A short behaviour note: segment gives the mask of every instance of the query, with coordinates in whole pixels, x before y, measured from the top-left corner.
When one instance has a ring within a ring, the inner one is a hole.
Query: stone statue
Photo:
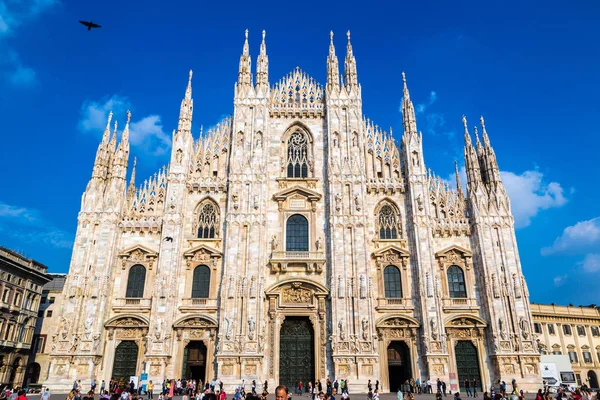
[[[228,341],[229,340],[231,339],[232,329],[232,323],[231,319],[227,317],[226,319],[225,317],[225,337]]]
[[[344,341],[346,337],[344,328],[344,321],[345,320],[341,319],[338,324],[340,339],[340,340]]]
[[[322,237],[319,237],[317,241],[316,242],[316,250],[318,251],[322,250],[323,246],[323,241]]]
[[[60,336],[61,334],[62,339],[66,339],[68,334],[68,327],[66,319],[63,317],[61,317],[61,320],[59,326]]]
[[[84,323],[85,336],[89,339],[89,338],[91,334],[94,317],[92,315],[88,315]]]
[[[362,321],[361,321],[363,337],[364,340],[367,340],[368,336],[368,319],[365,317],[363,317]]]
[[[342,197],[340,193],[337,193],[335,196],[335,207],[337,211],[340,211],[341,209],[341,205]]]
[[[360,199],[358,194],[357,193],[354,197],[354,201],[357,212],[361,210],[361,206]]]
[[[271,243],[272,247],[272,251],[274,252],[278,250],[279,243],[278,239],[276,235],[273,235],[272,237],[272,241]]]
[[[421,211],[423,211],[424,207],[423,206],[421,195],[419,195],[416,200],[418,210]]]
[[[253,317],[251,316],[248,321],[248,337],[250,340],[254,340],[255,334],[256,323]]]
[[[502,339],[502,340],[506,340],[506,329],[503,318],[500,318],[498,324],[499,332]]]
[[[176,159],[177,163],[181,163],[182,161],[183,151],[180,149],[178,149],[176,153]]]
[[[250,299],[251,298],[255,298],[256,296],[256,287],[257,285],[255,276],[252,276],[251,279],[249,294]]]
[[[433,284],[430,273],[428,271],[426,274],[426,293],[428,298],[434,297],[433,296]]]
[[[234,298],[235,283],[233,275],[230,275],[229,279],[228,294],[228,298],[232,299],[233,298]]]
[[[521,330],[521,334],[523,338],[523,339],[527,340],[529,337],[529,322],[523,317],[521,317],[519,322],[519,326]]]
[[[344,284],[344,280],[343,276],[339,275],[338,278],[338,298],[344,298],[345,287]]]
[[[435,318],[432,318],[430,319],[431,335],[433,339],[433,340],[437,340],[437,335],[438,337],[437,330],[437,324]]]

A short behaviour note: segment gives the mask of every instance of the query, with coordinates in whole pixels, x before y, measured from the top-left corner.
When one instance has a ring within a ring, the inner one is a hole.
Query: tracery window
[[[385,204],[387,205],[382,206],[379,212],[378,218],[379,232],[379,238],[382,240],[397,239],[398,237],[400,219],[398,214],[391,205]]]
[[[216,205],[211,202],[207,202],[202,205],[199,213],[198,222],[198,238],[205,239],[210,239],[215,238],[215,234],[219,223],[219,218],[218,211]]]
[[[295,214],[287,219],[286,236],[286,251],[309,251],[308,225],[308,220],[302,214]]]
[[[145,281],[146,273],[146,268],[143,266],[138,264],[131,267],[129,271],[126,292],[126,298],[143,298],[144,292]]]
[[[384,270],[384,276],[385,298],[402,298],[402,291],[400,274],[400,270],[395,265],[389,265]]]
[[[450,298],[467,298],[465,280],[463,271],[459,266],[453,265],[448,268],[447,273],[448,285]]]
[[[195,268],[193,273],[192,288],[192,298],[209,298],[210,278],[210,269],[205,265],[200,265]]]
[[[287,178],[308,178],[308,139],[307,135],[300,131],[295,131],[289,138],[287,142]]]

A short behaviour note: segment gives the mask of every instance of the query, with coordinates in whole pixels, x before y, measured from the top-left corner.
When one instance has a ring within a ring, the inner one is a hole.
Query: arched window
[[[300,131],[295,131],[289,138],[287,142],[287,178],[308,178],[308,140],[307,135]]]
[[[389,265],[384,270],[384,275],[385,297],[388,298],[402,298],[402,291],[400,274],[400,270],[395,265]]]
[[[192,290],[191,298],[209,298],[210,276],[210,269],[205,265],[200,265],[195,268],[193,273]]]
[[[286,251],[308,251],[309,249],[308,242],[309,244],[308,231],[308,221],[303,215],[295,214],[287,219],[286,240]]]
[[[398,239],[398,233],[400,230],[400,219],[398,214],[392,206],[388,204],[382,206],[379,212],[378,219],[379,233],[379,237],[381,240]]]
[[[198,225],[198,238],[205,239],[215,238],[215,233],[217,229],[219,222],[219,217],[217,207],[211,202],[206,202],[201,206],[199,214]]]
[[[135,265],[130,268],[128,278],[126,293],[126,298],[143,298],[144,292],[145,281],[146,271],[145,267],[141,265]]]
[[[447,273],[448,285],[450,298],[467,298],[465,280],[463,271],[459,266],[453,265],[448,268]]]

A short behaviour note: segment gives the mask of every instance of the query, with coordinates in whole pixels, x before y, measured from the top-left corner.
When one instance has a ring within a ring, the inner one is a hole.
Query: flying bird
[[[163,239],[166,241],[168,241],[173,242],[173,238],[169,236],[168,236]]]
[[[97,24],[92,22],[93,21],[83,21],[79,20],[79,24],[80,23],[88,28],[87,30],[89,31],[93,28],[101,28],[101,26]]]

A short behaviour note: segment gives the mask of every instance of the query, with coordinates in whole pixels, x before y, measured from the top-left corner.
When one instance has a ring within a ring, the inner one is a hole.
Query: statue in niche
[[[277,251],[279,246],[279,242],[277,236],[273,234],[271,243],[272,249],[273,252]]]
[[[181,149],[178,149],[176,152],[176,159],[177,163],[181,163],[182,162],[183,152]]]
[[[250,340],[254,340],[255,334],[256,323],[253,317],[251,316],[248,321],[248,337]]]
[[[363,317],[362,321],[361,321],[363,337],[364,340],[367,340],[368,336],[368,319],[365,317]]]
[[[500,318],[498,324],[500,336],[501,336],[502,340],[506,340],[506,329],[503,318]]]
[[[341,319],[338,324],[340,339],[340,340],[344,341],[346,337],[344,328],[344,321],[345,320]]]
[[[232,329],[232,321],[229,317],[225,318],[225,337],[228,341],[229,340],[231,339]]]
[[[262,146],[262,135],[259,131],[258,136],[256,140],[256,147],[260,149]]]
[[[337,193],[335,197],[335,207],[337,211],[340,211],[341,209],[341,205],[342,197],[340,193]]]
[[[360,298],[366,298],[367,289],[366,278],[364,275],[361,275],[359,279],[360,279],[359,284],[359,294]]]
[[[521,317],[519,322],[519,326],[521,330],[521,334],[523,338],[523,339],[527,340],[529,337],[529,322],[523,317]]]
[[[89,339],[89,338],[91,334],[94,318],[92,315],[88,315],[84,323],[84,329],[86,338]]]
[[[437,324],[435,318],[431,318],[430,320],[431,334],[433,340],[437,340],[438,335],[437,330]]]
[[[338,298],[344,298],[344,294],[345,290],[344,280],[343,276],[339,275],[338,278]]]
[[[355,194],[354,199],[356,210],[359,211],[361,210],[361,206],[360,199],[358,194]]]
[[[228,298],[234,298],[235,283],[233,275],[230,275],[229,279],[228,294]]]
[[[316,250],[318,251],[322,250],[323,246],[323,241],[322,237],[319,237],[317,241],[316,242]]]

